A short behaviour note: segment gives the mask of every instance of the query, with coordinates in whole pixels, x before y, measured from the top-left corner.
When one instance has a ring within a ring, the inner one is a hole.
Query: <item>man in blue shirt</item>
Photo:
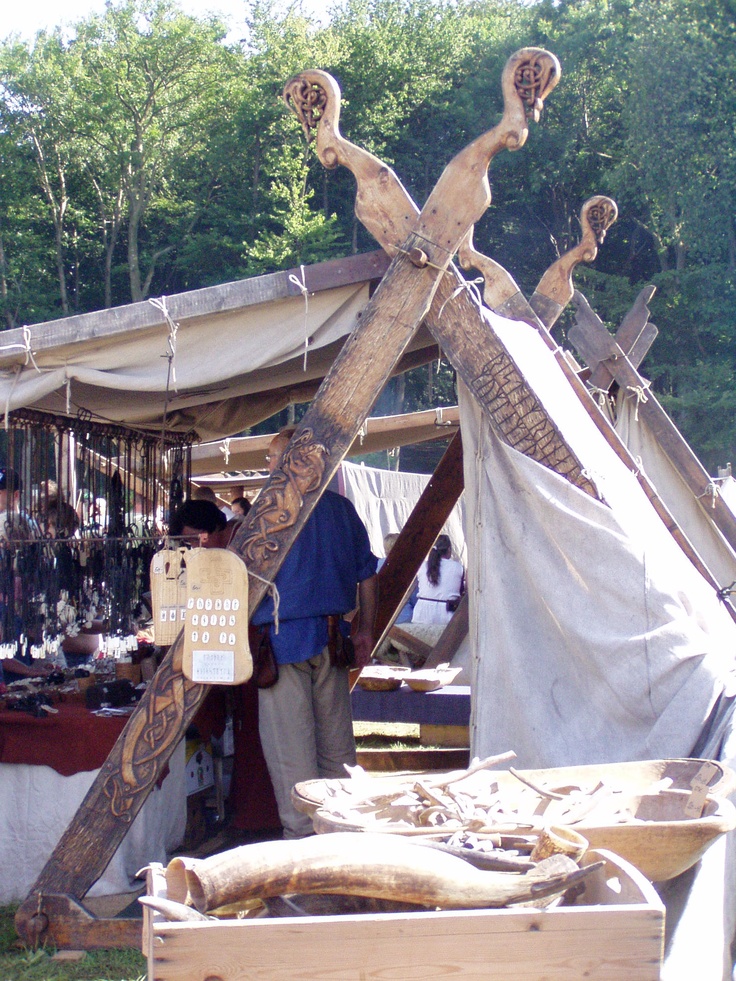
[[[291,790],[295,783],[311,779],[345,777],[345,764],[355,765],[356,759],[352,723],[348,668],[332,665],[328,645],[328,616],[347,614],[355,608],[357,595],[360,619],[358,629],[352,632],[356,667],[366,666],[372,653],[377,594],[376,557],[371,552],[367,532],[350,501],[326,490],[291,548],[275,579],[279,594],[279,632],[271,626],[271,641],[279,668],[279,679],[273,687],[259,690],[259,732],[274,790],[285,838],[298,838],[312,833],[311,818],[297,811],[291,801]],[[282,430],[269,445],[268,463],[271,473],[277,468],[294,430]],[[273,600],[266,596],[251,620],[255,625],[273,624]],[[344,636],[349,633],[349,625],[342,620],[339,627]]]

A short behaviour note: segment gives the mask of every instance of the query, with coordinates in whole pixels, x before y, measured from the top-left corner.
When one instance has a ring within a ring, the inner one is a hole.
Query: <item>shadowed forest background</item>
[[[232,43],[218,20],[187,17],[171,2],[110,3],[104,16],[90,16],[70,30],[39,34],[30,45],[10,38],[0,43],[0,320],[5,329],[243,278],[378,247],[353,216],[355,180],[344,168],[326,172],[307,145],[298,123],[280,99],[284,82],[303,68],[322,68],[337,78],[343,94],[341,131],[391,165],[421,207],[450,157],[501,118],[500,74],[507,57],[520,46],[539,45],[553,51],[562,62],[563,77],[521,152],[500,154],[491,165],[493,203],[475,231],[475,247],[503,264],[529,296],[549,264],[578,240],[580,207],[593,193],[613,196],[620,211],[593,268],[579,266],[575,279],[602,319],[614,330],[644,284],[656,284],[651,316],[661,332],[641,370],[711,473],[736,456],[736,0],[348,0],[333,6],[327,27],[313,22],[294,5],[287,13],[268,2],[243,4],[249,11],[247,37]],[[388,388],[375,410],[386,413],[455,402],[452,372],[444,363],[412,372]],[[554,335],[564,341],[564,317]]]

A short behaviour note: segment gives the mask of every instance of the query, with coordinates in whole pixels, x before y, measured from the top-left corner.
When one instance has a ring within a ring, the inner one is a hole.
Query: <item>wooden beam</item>
[[[360,455],[382,449],[440,439],[445,439],[453,435],[459,425],[459,408],[454,406],[399,415],[367,417],[358,436],[351,445],[346,456]],[[265,455],[273,437],[273,433],[260,436],[240,437],[202,444],[192,447],[192,476],[216,473],[220,471],[258,470],[263,468]],[[227,461],[223,451],[226,444],[228,448]]]
[[[385,635],[410,592],[419,569],[460,497],[464,487],[462,447],[461,433],[457,431],[405,524],[379,573],[379,596],[375,627],[376,647],[384,641]]]
[[[545,273],[529,301],[530,305],[542,322],[550,329],[572,298],[574,289],[572,279],[575,268],[582,262],[591,262],[596,258],[598,248],[605,238],[606,232],[617,219],[618,211],[616,204],[611,198],[598,195],[587,200],[581,210],[580,221],[583,232],[581,241],[553,264]]]
[[[599,350],[608,352],[608,357],[601,362],[622,390],[641,394],[638,410],[661,447],[693,495],[702,504],[707,498],[707,514],[718,528],[732,549],[736,552],[736,517],[719,494],[711,495],[712,483],[711,478],[651,390],[647,381],[642,377],[580,293],[576,293],[575,298],[577,325],[568,334],[573,343],[587,343],[594,336]],[[720,588],[708,571],[706,577],[716,588]]]
[[[389,628],[388,633],[389,638],[397,641],[411,652],[411,653],[424,660],[428,657],[432,650],[432,646],[398,625],[394,625]]]
[[[436,667],[441,664],[450,662],[454,656],[467,635],[469,628],[469,596],[467,592],[461,598],[460,602],[452,618],[439,638],[423,667],[428,669]]]
[[[236,533],[230,547],[245,560],[250,571],[249,612],[252,616],[278,571],[290,547],[307,520],[386,381],[427,312],[463,235],[485,210],[491,200],[486,170],[492,158],[503,149],[522,147],[527,135],[527,107],[537,111],[559,78],[559,65],[554,57],[538,49],[524,49],[509,58],[503,74],[504,116],[498,125],[472,143],[449,163],[416,223],[417,231],[409,234],[322,385],[319,392],[283,454],[282,460]],[[83,896],[105,868],[158,778],[208,689],[185,680],[181,672],[183,644],[181,633],[127,724],[83,802],[17,914],[15,924],[22,937],[39,939],[32,918],[44,915],[44,894]],[[52,940],[55,926],[50,918],[46,934]]]
[[[634,367],[638,368],[658,333],[657,327],[649,322],[649,312],[648,304],[657,289],[650,285],[640,291],[634,303],[623,319],[615,337],[615,342]],[[615,350],[605,338],[602,345],[598,347],[595,339],[600,333],[598,326],[586,319],[573,327],[571,341],[576,346],[591,370],[589,381],[592,388],[608,390],[615,381],[607,362]],[[590,357],[578,346],[579,342],[587,346]]]

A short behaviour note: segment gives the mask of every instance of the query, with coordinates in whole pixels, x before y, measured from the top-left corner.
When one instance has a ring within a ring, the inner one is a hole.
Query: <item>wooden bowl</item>
[[[613,812],[609,819],[603,806],[570,825],[588,840],[591,848],[608,848],[635,866],[650,880],[657,882],[675,877],[695,864],[718,837],[736,828],[736,808],[722,795],[733,792],[735,772],[717,761],[684,759],[637,761],[518,771],[538,786],[554,792],[578,788],[589,795],[601,783],[615,793],[617,807],[623,803],[634,819],[624,823]],[[314,815],[319,812],[316,825],[321,832],[353,829],[353,825],[368,822],[358,814],[350,819],[337,817],[329,811],[328,788],[351,783],[347,780],[307,780],[294,788],[292,797],[299,810]],[[528,790],[510,771],[484,770],[472,776],[474,792],[482,793],[483,784],[501,789],[512,808]],[[692,782],[706,767],[710,772],[707,779],[709,792],[697,817],[687,817],[685,807],[691,797]],[[404,773],[375,778],[375,793],[395,791],[400,785],[411,786],[411,776]],[[403,831],[400,827],[384,826],[380,831]]]
[[[736,809],[727,799],[707,797],[702,816],[698,818],[687,818],[684,813],[685,805],[690,795],[688,791],[666,790],[654,795],[644,795],[633,801],[632,812],[643,823],[597,824],[592,817],[590,823],[582,820],[575,828],[587,838],[591,847],[611,849],[635,866],[652,882],[661,882],[675,877],[688,869],[698,861],[712,842],[722,835],[736,828]]]
[[[444,669],[425,669],[411,672],[405,679],[408,686],[413,690],[419,692],[426,692],[433,691],[450,684],[460,672],[462,668],[448,668]]]
[[[403,678],[409,672],[409,668],[374,666],[364,668],[358,678],[357,683],[362,689],[369,691],[389,691],[396,690],[401,686]]]

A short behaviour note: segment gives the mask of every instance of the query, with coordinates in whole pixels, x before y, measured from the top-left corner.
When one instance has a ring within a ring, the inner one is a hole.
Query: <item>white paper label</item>
[[[206,684],[233,683],[235,667],[235,650],[192,650],[192,681]]]

